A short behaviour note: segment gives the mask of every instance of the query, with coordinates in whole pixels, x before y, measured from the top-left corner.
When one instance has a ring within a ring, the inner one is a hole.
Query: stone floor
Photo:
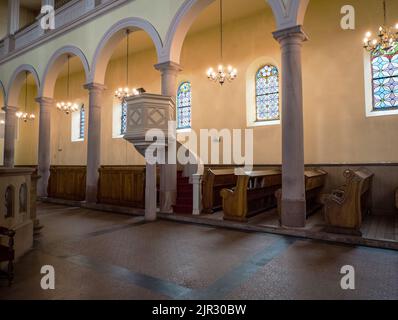
[[[398,251],[339,245],[262,233],[252,233],[160,220],[153,223],[145,223],[142,218],[50,204],[39,204],[39,218],[44,227],[41,236],[35,241],[35,247],[16,264],[16,278],[13,286],[9,289],[4,282],[0,283],[0,299],[398,299]],[[343,265],[352,265],[356,272],[356,290],[342,290],[340,286],[341,275],[340,270]],[[42,290],[40,286],[41,275],[40,270],[43,265],[52,265],[55,269],[56,289],[48,291]]]

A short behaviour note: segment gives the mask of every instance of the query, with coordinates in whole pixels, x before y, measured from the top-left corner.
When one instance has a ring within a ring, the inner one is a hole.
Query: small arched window
[[[4,197],[5,197],[5,218],[9,218],[13,217],[14,213],[14,187],[10,185],[10,186],[7,187]]]
[[[19,192],[19,212],[22,213],[27,212],[27,201],[28,193],[27,186],[25,183],[21,185]]]
[[[258,122],[280,120],[279,105],[279,72],[277,67],[269,64],[262,67],[257,71],[256,76],[255,83],[256,89],[256,121]]]
[[[191,89],[191,82],[184,82],[179,85],[177,96],[177,129],[187,129],[191,128],[191,94],[192,96]]]
[[[371,55],[372,78],[373,98],[373,111],[385,111],[398,109],[398,43],[395,47],[386,52],[382,50],[375,50]]]

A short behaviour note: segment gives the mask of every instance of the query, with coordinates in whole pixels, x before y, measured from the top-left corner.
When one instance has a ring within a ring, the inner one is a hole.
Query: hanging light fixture
[[[217,71],[216,72],[213,68],[209,68],[207,72],[207,76],[209,80],[213,81],[218,82],[222,85],[227,81],[233,81],[237,76],[237,69],[233,67],[230,64],[225,70],[224,65],[220,64],[217,69]],[[223,0],[220,0],[220,50],[221,62],[222,64],[223,56]]]
[[[125,99],[134,95],[138,95],[139,91],[135,88],[131,89],[128,87],[129,83],[129,38],[130,30],[126,29],[126,55],[127,53],[126,60],[126,85],[124,88],[122,87],[115,91],[115,97],[119,99],[120,101],[124,101]]]
[[[60,102],[57,103],[57,109],[64,112],[68,115],[79,110],[79,106],[75,103],[73,103],[69,101],[70,81],[70,57],[68,54],[67,59],[67,100],[65,103],[64,101]]]
[[[32,113],[28,113],[27,110],[27,106],[28,88],[28,73],[26,70],[25,75],[25,103],[24,112],[19,111],[19,112],[16,113],[17,118],[18,118],[24,121],[25,123],[29,121],[27,120],[32,120],[32,122],[35,118],[35,115]]]
[[[378,37],[371,40],[372,34],[371,32],[367,32],[364,41],[364,47],[367,51],[371,52],[378,51],[384,54],[388,53],[395,48],[398,42],[398,23],[393,27],[387,27],[387,15],[386,2],[387,1],[383,0],[384,20],[384,25],[380,26],[378,32]]]

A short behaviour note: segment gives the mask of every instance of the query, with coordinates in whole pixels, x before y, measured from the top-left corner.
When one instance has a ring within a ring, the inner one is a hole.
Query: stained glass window
[[[177,98],[177,129],[186,129],[191,128],[191,82],[184,82],[178,87]]]
[[[79,139],[84,139],[85,135],[85,110],[84,105],[83,105],[80,110],[80,114],[79,129]]]
[[[277,67],[272,65],[265,65],[258,70],[256,74],[256,121],[267,121],[278,120],[280,119],[279,110],[279,72]]]
[[[387,52],[377,50],[373,52],[371,61],[372,65],[372,74],[373,96],[373,111],[381,111],[385,110],[398,109],[398,43],[396,46]]]
[[[125,101],[123,101],[121,105],[121,133],[123,136],[126,132],[127,128],[127,102]]]

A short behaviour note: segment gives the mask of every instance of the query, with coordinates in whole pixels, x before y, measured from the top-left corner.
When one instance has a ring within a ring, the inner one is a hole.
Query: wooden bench
[[[234,187],[236,185],[237,177],[235,174],[235,169],[207,169],[203,177],[202,205],[202,213],[212,213],[222,208],[222,199],[220,193],[222,189],[226,189]]]
[[[305,179],[306,201],[306,205],[307,217],[321,209],[323,205],[321,199],[321,192],[325,185],[327,176],[327,172],[320,169],[309,169],[304,171]],[[282,193],[282,189],[279,189],[275,194],[278,204],[278,212],[279,220],[281,220]]]
[[[14,259],[15,255],[14,246],[14,241],[15,231],[2,227],[0,227],[0,238],[1,236],[6,237],[8,237],[8,245],[1,245],[0,243],[0,263],[4,262],[8,262],[7,271],[4,271],[0,270],[0,277],[2,278],[6,278],[8,281],[9,286],[11,286],[14,276]]]
[[[373,173],[366,169],[358,169],[357,171],[347,170],[343,173],[346,180],[345,184],[324,197],[325,211],[325,219],[327,224],[326,231],[334,233],[361,235],[360,230],[364,216],[371,212],[371,200]]]
[[[281,171],[277,170],[267,170],[263,171],[242,172],[238,174],[236,186],[234,189],[222,189],[221,194],[223,201],[224,220],[247,221],[247,219],[257,214],[272,208],[276,206],[276,200],[274,196],[275,191],[281,186]]]

